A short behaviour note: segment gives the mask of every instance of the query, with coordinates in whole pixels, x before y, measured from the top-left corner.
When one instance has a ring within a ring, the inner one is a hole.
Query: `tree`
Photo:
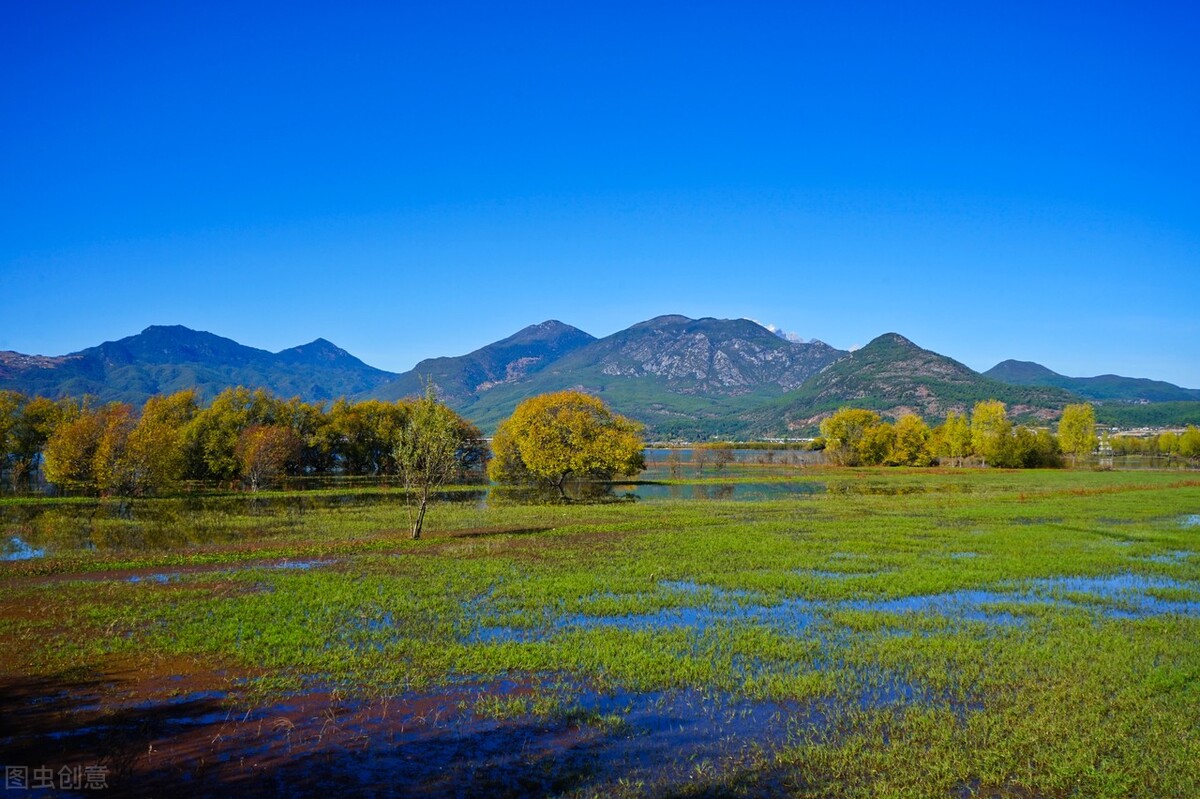
[[[489,466],[489,476],[498,482],[539,482],[556,487],[564,495],[563,484],[568,477],[584,479],[610,479],[615,475],[634,475],[645,467],[640,424],[614,413],[598,398],[576,391],[564,391],[534,397],[519,404],[511,417],[500,425],[493,440],[494,457]]]
[[[97,411],[84,408],[69,421],[62,422],[48,439],[44,448],[44,473],[47,481],[61,488],[69,490],[94,490],[98,488],[95,466],[97,453],[106,423],[103,409]]]
[[[1019,426],[1013,432],[1010,445],[1006,447],[995,465],[1024,468],[1045,468],[1061,466],[1061,450],[1058,439],[1045,429],[1033,431],[1024,426]]]
[[[885,422],[879,422],[865,428],[857,445],[858,463],[865,465],[879,465],[888,463],[888,458],[894,449],[896,441],[896,432],[894,426]]]
[[[329,425],[334,441],[335,452],[345,472],[353,474],[393,474],[397,471],[394,455],[402,433],[407,424],[408,406],[403,403],[388,403],[372,400],[352,404],[343,399],[335,402],[329,413]]]
[[[888,461],[897,465],[928,466],[932,461],[932,454],[929,447],[932,433],[924,420],[914,414],[906,414],[898,419],[895,425],[895,441]]]
[[[406,497],[410,511],[411,536],[414,540],[420,537],[430,495],[470,466],[481,443],[481,432],[447,406],[437,400],[432,390],[428,390],[424,397],[410,404],[406,423],[399,436],[399,441],[395,448],[394,458],[405,485]]]
[[[872,411],[862,409],[843,408],[820,423],[820,433],[826,440],[825,455],[836,464],[851,466],[857,465],[861,460],[860,444],[869,430],[879,424],[880,418],[878,414]]]
[[[299,466],[302,473],[325,473],[331,471],[335,466],[336,441],[329,414],[325,413],[324,403],[306,403],[296,397],[281,404],[279,411],[279,421],[295,430],[303,442]]]
[[[186,469],[185,431],[198,412],[195,390],[184,390],[168,396],[156,396],[149,399],[143,407],[140,418],[128,437],[123,459],[119,465],[124,481],[134,494],[153,494],[172,488],[182,477]]]
[[[1167,456],[1169,464],[1174,454],[1178,452],[1179,448],[1180,438],[1177,433],[1171,431],[1167,431],[1160,434],[1157,438],[1157,448],[1159,453]]]
[[[714,457],[714,467],[717,472],[723,471],[725,467],[735,462],[736,458],[736,454],[732,443],[724,442],[717,444],[711,445]]]
[[[1118,435],[1110,437],[1109,442],[1114,454],[1120,456],[1125,456],[1135,454],[1140,454],[1142,451],[1142,442],[1138,439],[1132,436],[1126,435]]]
[[[58,402],[42,397],[34,397],[23,404],[9,432],[9,449],[12,461],[12,481],[15,486],[32,478],[38,458],[60,423],[78,414],[78,407],[66,401]]]
[[[260,487],[299,459],[302,443],[298,434],[292,428],[282,425],[253,425],[241,431],[235,448],[236,456],[240,464],[242,477],[248,482],[251,491],[256,492]]]
[[[279,414],[280,402],[263,389],[252,390],[242,387],[223,390],[209,407],[198,413],[188,426],[185,436],[188,453],[188,472],[191,477],[224,480],[235,480],[242,474],[244,465],[239,452],[239,442],[244,431],[253,426],[268,426],[276,424]]]
[[[1180,455],[1194,461],[1200,459],[1200,428],[1190,424],[1183,434],[1179,436],[1178,445],[1178,450]]]
[[[977,402],[973,410],[971,423],[972,447],[975,453],[983,458],[986,464],[997,466],[1006,465],[1012,424],[1008,419],[1004,403],[995,400]]]
[[[98,491],[103,494],[131,495],[140,491],[139,475],[130,460],[129,445],[136,423],[133,406],[121,403],[111,403],[97,409],[84,407],[72,412],[59,425],[46,443],[44,454],[44,470],[47,481],[63,488],[74,490]]]
[[[135,493],[138,487],[135,474],[129,467],[128,446],[129,440],[136,423],[132,406],[122,403],[111,403],[101,411],[103,422],[95,454],[93,468],[97,486],[103,494],[127,496]]]
[[[935,432],[936,443],[934,447],[934,453],[937,457],[952,460],[957,465],[961,465],[963,460],[973,454],[972,443],[972,433],[969,422],[966,416],[952,411],[948,411],[945,422]]]
[[[25,402],[25,396],[13,391],[3,390],[0,394],[0,479],[2,479],[7,469],[13,449],[13,438],[11,434],[18,421],[21,409]]]
[[[1074,467],[1077,457],[1091,454],[1097,447],[1097,437],[1095,431],[1095,408],[1089,403],[1067,405],[1062,412],[1058,428],[1058,439],[1061,450],[1071,456],[1071,462]]]

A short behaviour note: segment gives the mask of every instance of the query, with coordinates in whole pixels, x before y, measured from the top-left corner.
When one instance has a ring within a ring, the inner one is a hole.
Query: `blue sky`
[[[796,3],[345,3],[47,3],[5,4],[0,41],[0,349],[56,355],[138,332],[149,324],[186,324],[273,351],[324,336],[378,367],[404,371],[422,357],[463,353],[550,317],[603,336],[660,313],[751,318],[846,348],[893,330],[982,371],[1004,358],[1032,359],[1068,375],[1120,373],[1200,386],[1200,6],[1182,3],[829,3],[823,8]]]

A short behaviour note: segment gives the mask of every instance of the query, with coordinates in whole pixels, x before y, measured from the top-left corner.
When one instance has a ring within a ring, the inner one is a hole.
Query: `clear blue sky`
[[[0,349],[56,355],[138,332],[149,324],[186,324],[273,351],[324,336],[374,365],[402,371],[426,356],[462,353],[551,317],[603,336],[659,313],[751,318],[846,348],[891,330],[982,370],[1005,358],[1032,359],[1071,376],[1113,372],[1200,386],[1200,5],[1190,3],[629,3],[119,3],[4,3],[0,35]]]

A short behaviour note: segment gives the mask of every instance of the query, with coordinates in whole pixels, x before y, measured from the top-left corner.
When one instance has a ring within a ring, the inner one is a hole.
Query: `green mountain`
[[[548,321],[527,327],[509,337],[462,356],[433,358],[421,361],[414,369],[366,392],[365,396],[390,401],[421,394],[426,384],[431,383],[447,403],[459,408],[467,407],[486,392],[498,386],[522,380],[565,355],[596,340],[592,335],[556,320]]]
[[[1183,388],[1167,382],[1107,374],[1094,377],[1067,377],[1033,362],[1006,360],[986,371],[984,375],[1011,385],[1044,386],[1063,388],[1089,400],[1103,402],[1154,403],[1200,401],[1200,390]]]
[[[844,353],[818,341],[799,343],[788,341],[750,320],[692,319],[674,314],[648,320],[579,348],[522,379],[489,388],[460,409],[485,429],[493,429],[522,399],[549,391],[580,388],[603,398],[619,412],[644,422],[653,437],[701,438],[742,434],[747,426],[738,416],[770,399],[780,397]]]
[[[151,396],[195,387],[204,402],[228,386],[264,387],[283,397],[297,396],[312,402],[365,392],[395,378],[394,374],[367,365],[324,339],[275,353],[245,346],[226,338],[180,326],[148,326],[142,333],[63,356],[49,357],[0,352],[0,388],[53,397],[93,395],[101,401],[121,401],[140,404]]]
[[[878,337],[862,348],[848,354],[826,367],[780,401],[749,414],[744,418],[769,433],[772,423],[797,433],[813,431],[823,418],[840,407],[849,406],[876,410],[884,416],[895,418],[912,412],[931,421],[942,419],[948,411],[967,412],[980,400],[997,399],[1005,403],[1015,418],[1047,420],[1056,417],[1064,405],[1079,400],[1077,396],[1059,388],[1009,385],[985,376],[950,358],[921,348],[899,334],[889,333]]]

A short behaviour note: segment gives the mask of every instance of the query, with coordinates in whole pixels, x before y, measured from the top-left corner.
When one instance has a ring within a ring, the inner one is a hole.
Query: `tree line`
[[[478,429],[431,395],[397,402],[338,400],[330,405],[277,398],[263,389],[225,389],[208,407],[200,408],[194,390],[150,398],[140,409],[125,403],[96,404],[90,400],[53,400],[0,390],[0,479],[26,486],[40,469],[47,481],[68,490],[123,496],[169,493],[188,480],[244,485],[254,491],[281,474],[398,476],[419,500],[413,524],[417,536],[431,491],[449,481],[485,474],[501,483],[539,483],[561,489],[565,481],[633,474],[644,468],[642,425],[612,412],[601,400],[574,390],[543,395],[522,402],[497,431],[491,452]],[[971,459],[996,467],[1053,467],[1097,450],[1095,411],[1089,403],[1065,407],[1056,433],[1013,424],[1002,401],[978,401],[970,414],[950,412],[943,423],[932,428],[917,415],[904,415],[892,424],[868,409],[843,408],[821,423],[821,438],[815,443],[832,463],[843,465],[904,465],[961,464]],[[1200,458],[1200,429],[1190,426],[1184,434],[1166,433],[1148,438],[1117,436],[1110,441],[1115,454],[1138,452]],[[732,459],[731,443],[696,447],[697,463],[713,462],[718,470]]]
[[[821,423],[820,428],[827,459],[839,465],[904,465],[908,466],[961,465],[969,460],[1000,468],[1044,468],[1061,466],[1064,456],[1074,459],[1095,452],[1098,443],[1094,407],[1090,404],[1067,405],[1060,418],[1057,435],[1045,428],[1035,429],[1011,423],[1004,403],[996,400],[978,401],[970,414],[950,411],[942,424],[932,428],[921,418],[912,414],[902,416],[893,423],[884,422],[876,412],[861,409],[843,408]]]
[[[480,430],[431,397],[395,402],[338,400],[330,405],[277,398],[265,390],[239,387],[225,390],[202,409],[193,390],[150,398],[140,409],[126,403],[97,404],[89,400],[31,398],[12,391],[0,391],[0,477],[16,487],[30,483],[39,468],[47,481],[64,489],[122,496],[140,496],[175,491],[183,481],[195,480],[244,485],[254,490],[280,475],[408,475],[422,457],[421,447],[434,432],[441,437],[438,446],[452,449],[453,477],[481,474],[489,453]]]
[[[1200,428],[1193,425],[1187,427],[1183,433],[1168,431],[1152,435],[1140,436],[1126,434],[1111,436],[1108,441],[1114,455],[1141,455],[1175,457],[1180,457],[1192,460],[1200,459]]]

